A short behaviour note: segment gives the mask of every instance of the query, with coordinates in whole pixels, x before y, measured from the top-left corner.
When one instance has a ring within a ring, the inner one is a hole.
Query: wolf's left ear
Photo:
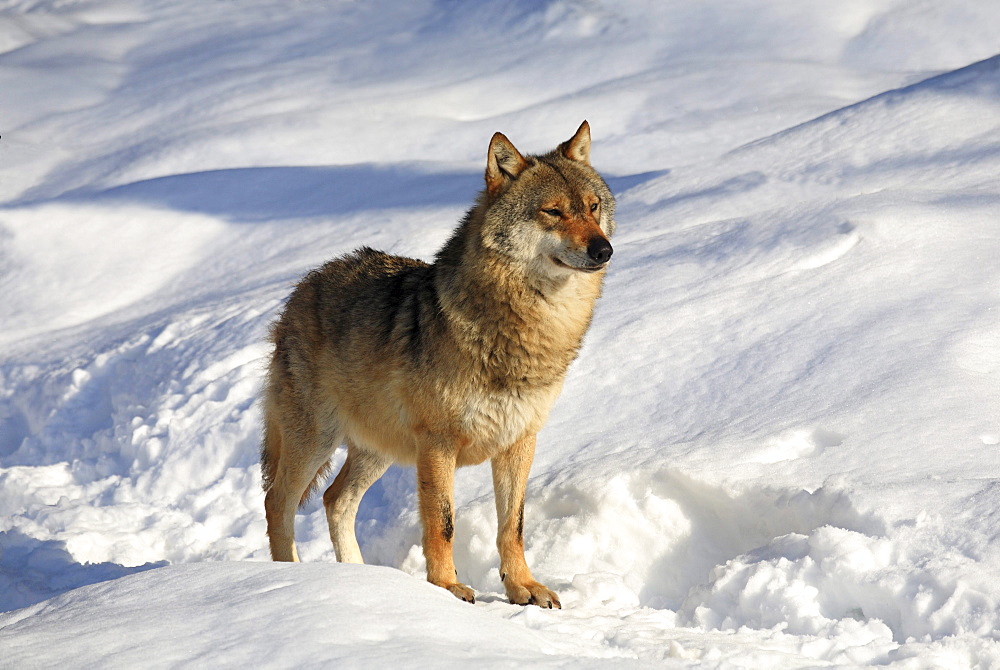
[[[558,152],[568,159],[590,165],[589,159],[591,142],[590,127],[588,122],[584,120],[573,137],[569,140],[559,145]]]
[[[516,178],[528,166],[528,162],[502,133],[496,132],[492,138],[489,148],[485,179],[489,195],[497,195],[504,187]]]

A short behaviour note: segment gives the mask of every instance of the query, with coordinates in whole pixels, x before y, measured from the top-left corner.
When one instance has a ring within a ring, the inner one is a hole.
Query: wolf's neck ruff
[[[526,263],[514,260],[487,248],[480,242],[485,205],[481,204],[469,213],[456,235],[439,254],[434,265],[435,283],[442,311],[441,315],[448,328],[458,330],[454,339],[458,355],[471,357],[473,365],[481,369],[490,387],[541,386],[560,383],[570,364],[576,356],[592,316],[594,304],[600,293],[604,272],[553,277],[532,277]]]

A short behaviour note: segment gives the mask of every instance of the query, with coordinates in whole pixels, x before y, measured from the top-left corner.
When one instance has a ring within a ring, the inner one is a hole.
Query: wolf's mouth
[[[550,257],[556,265],[569,269],[589,273],[596,272],[606,267],[607,263],[603,263],[596,265],[585,267],[579,267],[570,265],[562,261],[555,256]]]

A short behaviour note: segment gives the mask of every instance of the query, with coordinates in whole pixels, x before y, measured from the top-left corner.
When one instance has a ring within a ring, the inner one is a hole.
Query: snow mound
[[[442,590],[388,568],[345,565],[280,565],[264,563],[208,563],[164,568],[78,589],[33,607],[0,617],[0,638],[9,667],[49,667],[65,662],[67,645],[74,647],[73,663],[82,667],[127,668],[131,667],[166,668],[193,662],[214,667],[310,667],[319,666],[356,667],[396,663],[405,657],[408,664],[450,668],[461,667],[482,656],[503,658],[508,665],[564,666],[569,660],[597,668],[604,653],[597,644],[559,643],[516,624],[468,606]],[[280,648],[258,643],[264,631],[268,639],[282,641]]]

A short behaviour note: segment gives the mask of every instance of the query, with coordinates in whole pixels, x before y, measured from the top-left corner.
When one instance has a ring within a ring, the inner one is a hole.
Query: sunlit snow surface
[[[12,2],[0,2],[0,606],[0,667],[434,667],[532,665],[571,667],[1000,667],[1000,45],[1000,4],[993,2],[298,2]],[[479,598],[473,607],[424,582],[413,472],[395,467],[366,495],[357,526],[368,567],[335,565],[321,502],[310,501],[296,521],[302,566],[268,563],[257,452],[266,331],[297,278],[324,260],[364,244],[429,260],[478,192],[490,135],[500,129],[525,152],[548,151],[587,118],[594,131],[593,159],[619,197],[615,256],[592,329],[540,440],[528,492],[525,531],[529,564],[565,603],[561,612],[511,606],[501,597],[489,468],[457,473],[456,563]]]

